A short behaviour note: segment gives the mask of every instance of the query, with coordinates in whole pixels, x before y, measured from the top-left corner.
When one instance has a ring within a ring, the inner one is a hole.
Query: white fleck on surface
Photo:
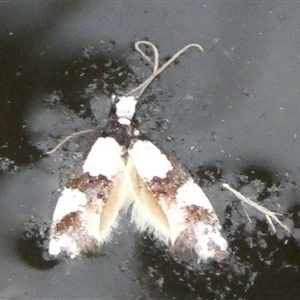
[[[136,99],[132,96],[127,96],[129,97],[123,96],[122,97],[118,97],[118,101],[119,100],[116,104],[116,113],[119,118],[125,118],[131,120],[135,112],[136,103],[137,103]]]
[[[194,182],[190,180],[183,184],[177,191],[176,200],[179,207],[194,205],[208,209],[212,209],[212,206],[209,200],[200,187]]]
[[[60,221],[63,217],[69,214],[69,213],[78,211],[79,207],[84,207],[87,203],[87,199],[85,194],[77,189],[75,189],[65,188],[62,193],[62,194],[58,200],[55,210],[53,214],[53,221],[56,222]]]
[[[108,137],[104,138],[100,137],[94,144],[83,166],[83,171],[88,173],[92,176],[96,176],[101,175],[105,176],[107,179],[111,180],[115,176],[122,161],[121,160],[122,147],[118,144],[114,138]]]
[[[132,158],[134,164],[140,177],[144,180],[148,181],[152,180],[154,176],[161,178],[165,178],[168,171],[172,170],[173,168],[171,164],[166,155],[161,152],[154,144],[149,141],[144,141],[138,140],[134,145],[128,152]]]

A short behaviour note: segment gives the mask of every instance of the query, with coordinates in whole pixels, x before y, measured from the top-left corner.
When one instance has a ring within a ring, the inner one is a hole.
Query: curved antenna
[[[152,43],[148,41],[142,41],[144,40],[135,42],[135,48],[142,56],[146,60],[153,65],[152,74],[141,84],[130,92],[124,96],[129,96],[135,94],[134,97],[137,98],[141,96],[145,90],[154,79],[160,74],[171,64],[182,54],[188,50],[189,48],[194,47],[198,48],[202,53],[204,50],[200,44],[196,44],[192,43],[187,45],[174,54],[172,57],[159,68],[159,53],[157,47]],[[58,147],[59,148],[69,140],[77,136],[90,132],[94,131],[94,128],[89,130],[85,130],[78,132],[73,133],[65,138],[53,149],[45,153],[49,155],[57,151]],[[151,47],[153,51],[154,59],[154,63],[150,57],[145,54],[145,52],[140,49],[140,45],[146,45]],[[116,96],[113,95],[111,100],[113,104]]]
[[[94,129],[87,129],[89,130],[84,130],[77,132],[75,132],[70,135],[66,137],[58,144],[51,150],[45,153],[46,155],[50,155],[57,151],[57,150],[69,140],[77,136],[81,136],[80,135],[94,131]]]
[[[160,74],[171,64],[182,54],[188,50],[190,48],[194,47],[198,48],[201,52],[205,52],[203,48],[200,44],[196,44],[192,43],[187,45],[174,54],[172,57],[159,68],[159,53],[156,46],[152,43],[148,41],[137,41],[135,44],[135,48],[143,57],[144,58],[153,65],[153,70],[151,75],[141,84],[130,92],[125,95],[128,96],[135,94],[134,96],[137,98],[141,96],[145,90],[154,79]],[[154,63],[140,48],[141,44],[149,46],[152,48],[154,56]]]

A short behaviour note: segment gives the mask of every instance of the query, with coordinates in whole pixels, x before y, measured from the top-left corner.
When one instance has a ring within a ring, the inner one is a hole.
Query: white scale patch
[[[154,144],[149,141],[142,141],[140,140],[135,143],[133,147],[128,151],[131,157],[139,175],[143,180],[148,181],[152,180],[154,176],[161,178],[165,178],[168,171],[172,170],[173,168],[171,164],[166,155],[161,152]]]
[[[179,207],[194,205],[202,207],[206,209],[212,209],[212,206],[209,200],[202,190],[197,184],[190,180],[189,180],[177,190],[177,193],[176,200]]]
[[[83,166],[83,171],[88,173],[92,176],[104,175],[107,179],[111,180],[117,173],[118,169],[120,165],[122,148],[115,140],[114,138],[108,137],[104,138],[100,137],[94,144]]]
[[[132,96],[127,96],[129,97],[123,96],[122,97],[118,97],[118,101],[119,100],[116,104],[116,115],[120,118],[119,121],[122,124],[130,125],[127,123],[131,120],[135,112],[136,103],[137,103],[136,99]],[[125,124],[124,118],[125,119],[127,119],[127,122]]]
[[[72,258],[74,258],[80,254],[80,250],[79,248],[72,238],[66,234],[63,234],[59,236],[59,238],[50,239],[49,244],[49,254],[55,256],[56,256],[61,253],[64,249],[68,249],[68,253],[72,255],[69,256]]]
[[[77,212],[80,207],[84,207],[87,203],[87,199],[85,194],[77,189],[75,189],[65,188],[62,193],[62,194],[58,200],[55,210],[53,214],[53,221],[56,222],[60,221],[62,218],[72,212]]]

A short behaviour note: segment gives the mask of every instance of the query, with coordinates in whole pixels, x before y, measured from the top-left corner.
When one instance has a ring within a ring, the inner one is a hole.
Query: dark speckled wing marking
[[[166,156],[160,148],[151,143],[161,154],[161,161],[156,156],[152,159],[146,149],[138,152],[134,150],[137,144],[142,142],[146,145],[150,145],[148,141],[134,141],[130,147],[129,151],[130,157],[127,167],[130,163],[132,167],[131,178],[136,200],[133,204],[132,216],[132,220],[140,231],[149,230],[154,236],[172,246],[173,251],[181,256],[188,254],[195,255],[198,261],[212,259],[220,260],[227,256],[227,243],[219,232],[220,226],[217,216],[210,202],[202,190],[194,181],[190,175],[181,165],[175,157],[171,155]],[[165,175],[155,176],[155,171],[160,171],[160,165],[163,165],[163,159],[168,161],[172,167],[168,169]],[[154,168],[148,173],[143,171],[145,166],[141,162],[150,160],[153,166],[149,165],[148,168]]]
[[[53,220],[50,232],[49,247],[49,254],[56,256],[62,252],[66,253],[69,257],[73,258],[82,253],[96,253],[102,243],[109,240],[121,206],[124,199],[120,194],[123,180],[123,173],[125,166],[120,153],[117,152],[122,149],[117,142],[112,142],[111,138],[106,138],[100,137],[93,146],[83,166],[82,172],[72,177],[62,192],[62,194],[58,200],[53,216]],[[94,157],[93,151],[102,156],[99,161],[95,161],[95,165],[86,163],[90,157]],[[108,162],[112,160],[115,162],[114,168],[109,169],[109,165],[103,165],[106,160]],[[100,139],[101,141],[101,150],[94,147]],[[90,175],[90,172],[94,174],[97,170],[98,174],[94,176]]]

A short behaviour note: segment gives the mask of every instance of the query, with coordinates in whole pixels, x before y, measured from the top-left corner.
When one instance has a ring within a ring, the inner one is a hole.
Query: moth
[[[91,147],[78,173],[72,175],[58,200],[53,215],[49,238],[48,251],[51,256],[58,257],[63,253],[73,259],[81,254],[97,253],[103,243],[110,241],[113,229],[117,226],[119,213],[123,210],[127,211],[131,207],[131,220],[141,232],[146,231],[165,244],[170,247],[175,256],[195,258],[197,262],[206,261],[211,259],[219,261],[228,256],[228,244],[220,232],[221,227],[217,216],[210,202],[202,190],[195,182],[188,172],[173,155],[167,154],[156,144],[148,140],[140,133],[135,116],[137,99],[152,81],[157,76],[189,48],[194,47],[204,51],[201,45],[192,43],[184,46],[159,68],[159,53],[156,47],[150,41],[136,41],[135,48],[153,67],[152,74],[139,86],[126,95],[118,97],[113,96],[107,124]],[[140,45],[151,47],[154,55],[154,62],[140,49]]]
[[[53,216],[49,240],[49,255],[57,256],[64,252],[69,258],[74,258],[81,254],[97,253],[103,243],[110,241],[112,232],[117,225],[118,216],[121,210],[131,208],[131,220],[139,231],[151,233],[154,237],[167,245],[175,255],[193,254],[198,262],[212,260],[219,261],[228,256],[228,244],[219,231],[221,227],[217,216],[209,200],[187,171],[173,155],[165,153],[158,145],[146,139],[140,132],[134,117],[137,100],[132,96],[113,96],[107,124],[95,141],[82,165],[80,173],[71,177],[58,200]]]

